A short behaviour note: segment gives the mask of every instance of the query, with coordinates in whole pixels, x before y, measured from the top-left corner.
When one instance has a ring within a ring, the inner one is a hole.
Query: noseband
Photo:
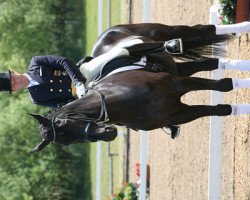
[[[100,98],[101,105],[101,109],[100,114],[98,118],[99,119],[91,118],[79,118],[77,119],[82,120],[86,122],[87,122],[87,124],[83,132],[83,136],[84,135],[88,137],[86,138],[88,141],[85,142],[89,142],[89,134],[94,124],[99,125],[100,125],[109,121],[109,118],[105,101],[105,96],[97,89],[91,88],[88,90],[92,90],[96,92]],[[52,128],[53,132],[53,140],[52,142],[54,143],[56,139],[56,132],[54,124],[56,117],[53,117],[51,121]],[[104,120],[101,119],[105,118],[104,119]]]

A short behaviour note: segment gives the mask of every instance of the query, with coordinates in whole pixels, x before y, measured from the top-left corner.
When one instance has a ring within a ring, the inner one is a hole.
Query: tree
[[[0,100],[1,111],[0,120],[0,152],[0,179],[1,183],[0,192],[0,199],[23,199],[28,200],[41,198],[48,199],[90,199],[89,156],[89,145],[80,145],[65,147],[53,144],[49,145],[45,150],[32,156],[28,156],[28,152],[40,141],[38,127],[37,123],[26,113],[46,113],[47,109],[31,104],[29,97],[25,90],[16,94],[0,93]],[[81,45],[83,27],[79,29],[79,24],[70,24],[69,20],[77,21],[82,25],[82,9],[74,7],[68,1],[56,0],[0,0],[0,55],[1,71],[9,69],[16,70],[22,72],[26,71],[27,66],[32,56],[42,54],[57,54],[70,57],[76,60],[82,57],[82,49]],[[82,4],[82,1],[76,0],[77,4]]]

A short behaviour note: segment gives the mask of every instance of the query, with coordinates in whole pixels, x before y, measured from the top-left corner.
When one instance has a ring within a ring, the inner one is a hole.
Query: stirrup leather
[[[182,39],[180,38],[175,39],[169,40],[164,42],[164,45],[165,51],[171,54],[183,54],[183,46]]]

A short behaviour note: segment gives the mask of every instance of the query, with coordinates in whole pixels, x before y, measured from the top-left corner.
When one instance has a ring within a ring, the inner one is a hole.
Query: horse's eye
[[[66,120],[57,120],[53,123],[58,127],[60,127],[64,125],[65,123],[66,125]]]
[[[48,132],[48,130],[45,134],[44,132],[44,137],[43,135],[44,139],[51,140],[53,139],[53,135],[52,132]]]

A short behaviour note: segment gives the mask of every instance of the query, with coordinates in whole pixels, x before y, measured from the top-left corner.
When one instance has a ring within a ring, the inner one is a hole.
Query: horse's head
[[[107,141],[111,141],[115,139],[117,135],[117,130],[115,126],[102,124],[102,125],[96,123],[90,120],[81,118],[77,115],[73,117],[67,117],[63,114],[58,114],[55,118],[48,116],[50,117],[33,114],[29,114],[32,116],[38,121],[39,125],[40,133],[42,137],[42,141],[31,151],[31,153],[35,152],[40,151],[44,148],[51,142],[67,145],[78,143],[91,142],[95,142],[99,140]]]

